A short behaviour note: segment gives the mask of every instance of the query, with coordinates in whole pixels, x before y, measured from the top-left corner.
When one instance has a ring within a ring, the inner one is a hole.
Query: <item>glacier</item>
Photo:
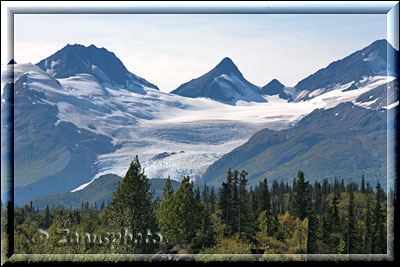
[[[93,75],[84,73],[65,78],[54,78],[34,64],[14,64],[14,80],[28,72],[27,89],[44,93],[45,97],[39,101],[57,107],[58,122],[69,122],[82,129],[110,137],[113,144],[120,147],[116,151],[98,156],[95,164],[99,167],[99,173],[72,191],[80,190],[102,175],[111,173],[124,176],[134,156],[138,155],[145,173],[150,178],[165,178],[169,176],[175,180],[181,180],[187,174],[196,182],[201,183],[201,179],[208,166],[233,149],[243,144],[256,132],[265,128],[280,130],[291,127],[302,118],[317,108],[329,109],[343,102],[352,102],[365,108],[372,103],[355,102],[359,96],[377,87],[392,81],[396,77],[386,76],[376,76],[366,77],[358,86],[358,90],[347,90],[353,83],[338,85],[326,91],[322,88],[313,92],[313,98],[293,102],[280,98],[279,95],[265,96],[266,102],[254,102],[238,101],[234,106],[202,97],[192,98],[164,92],[150,87],[134,88],[120,88],[98,80]],[[2,65],[2,97],[5,73],[10,66]],[[218,82],[229,81],[235,77],[221,76]],[[165,157],[154,157],[164,153]]]

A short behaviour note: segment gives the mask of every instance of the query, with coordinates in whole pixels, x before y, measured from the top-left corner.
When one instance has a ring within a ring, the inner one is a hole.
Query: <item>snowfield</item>
[[[209,165],[225,154],[244,143],[256,132],[264,128],[279,130],[293,126],[296,122],[317,108],[331,108],[340,103],[349,101],[366,108],[373,102],[355,103],[357,97],[381,85],[392,81],[396,77],[377,76],[365,78],[356,90],[345,91],[352,83],[337,86],[324,94],[324,88],[313,91],[314,98],[298,102],[289,102],[276,96],[265,96],[267,102],[261,103],[239,101],[234,106],[204,98],[194,98],[184,97],[148,88],[121,89],[102,84],[92,75],[82,74],[62,79],[55,79],[35,65],[29,64],[14,64],[15,79],[28,72],[27,89],[43,92],[46,98],[41,101],[58,107],[58,121],[71,122],[79,128],[112,137],[112,143],[122,147],[112,153],[99,155],[96,163],[101,169],[93,179],[72,191],[81,190],[95,179],[104,174],[111,173],[124,176],[134,156],[137,154],[148,178],[165,178],[169,176],[173,179],[180,180],[186,175],[201,183],[201,177]],[[10,66],[2,66],[2,92],[6,80],[5,73]],[[217,82],[221,83],[233,77],[222,77]],[[298,95],[305,95],[309,93],[305,91]]]

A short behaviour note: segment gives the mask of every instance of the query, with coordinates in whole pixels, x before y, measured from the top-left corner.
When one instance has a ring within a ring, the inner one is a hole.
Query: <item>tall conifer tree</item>
[[[109,205],[108,214],[109,225],[111,226],[113,230],[121,233],[125,233],[125,227],[129,232],[133,233],[133,239],[137,238],[139,242],[135,243],[134,241],[128,242],[128,245],[123,245],[118,248],[121,252],[144,253],[151,251],[153,248],[146,243],[146,236],[149,230],[150,231],[155,234],[156,226],[156,219],[153,210],[153,206],[152,199],[154,192],[150,191],[150,185],[148,180],[143,171],[139,162],[138,155],[132,162],[122,181],[117,186],[116,192],[113,193],[112,200]],[[87,211],[87,205],[85,205],[83,210]]]

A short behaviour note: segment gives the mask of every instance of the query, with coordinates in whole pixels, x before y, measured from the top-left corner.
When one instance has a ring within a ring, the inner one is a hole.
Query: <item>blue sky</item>
[[[247,80],[261,87],[276,77],[286,86],[294,86],[297,82],[330,63],[366,46],[378,39],[387,39],[386,14],[341,14],[324,15],[296,14],[219,14],[215,15],[203,14],[164,14],[160,15],[138,14],[107,14],[96,15],[66,14],[16,14],[14,18],[14,38],[15,58],[18,63],[28,62],[35,63],[59,50],[67,44],[79,43],[85,45],[93,44],[99,47],[103,47],[115,53],[130,71],[157,85],[162,91],[172,91],[180,85],[207,72],[227,56],[234,61]]]

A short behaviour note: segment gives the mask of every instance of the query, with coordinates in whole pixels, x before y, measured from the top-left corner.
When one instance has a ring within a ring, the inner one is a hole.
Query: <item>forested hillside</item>
[[[182,181],[178,189],[174,190],[169,179],[165,184],[161,198],[154,202],[148,178],[145,176],[137,156],[114,193],[109,205],[94,206],[86,203],[79,209],[66,209],[62,207],[48,206],[41,213],[29,204],[14,210],[14,253],[32,254],[55,253],[93,254],[98,253],[169,253],[250,254],[253,248],[263,249],[268,254],[387,254],[387,198],[391,210],[394,199],[392,190],[386,195],[379,182],[373,189],[363,176],[361,184],[351,183],[344,184],[344,180],[336,180],[331,184],[325,179],[310,184],[307,180],[307,172],[299,171],[296,179],[288,183],[272,181],[272,186],[268,186],[268,180],[264,179],[258,185],[248,188],[246,171],[228,170],[225,181],[217,188],[204,186],[201,194],[187,175]],[[2,213],[5,214],[5,207],[2,202]],[[389,230],[389,239],[394,239]],[[4,232],[3,239],[8,236]]]

